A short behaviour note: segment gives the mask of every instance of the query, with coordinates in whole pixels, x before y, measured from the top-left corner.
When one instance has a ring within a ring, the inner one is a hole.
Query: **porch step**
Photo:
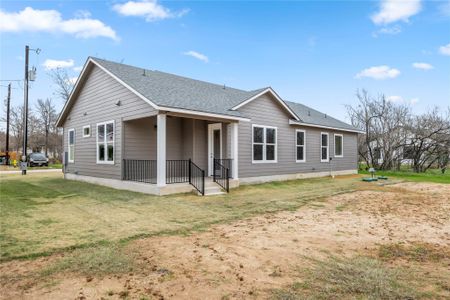
[[[218,195],[225,194],[225,192],[223,192],[221,187],[217,184],[213,182],[207,182],[209,183],[205,183],[205,196],[214,195]],[[200,193],[197,194],[201,195]]]

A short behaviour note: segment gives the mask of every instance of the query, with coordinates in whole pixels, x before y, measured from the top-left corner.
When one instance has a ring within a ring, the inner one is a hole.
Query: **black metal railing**
[[[199,192],[203,195],[205,194],[205,171],[203,170],[190,160],[189,161],[189,183]]]
[[[166,184],[190,182],[189,181],[189,160],[167,160],[166,163]]]
[[[122,179],[125,180],[141,182],[156,184],[157,180],[157,167],[156,160],[143,160],[127,159],[123,159],[123,172]]]
[[[166,183],[168,184],[189,182],[197,190],[204,196],[205,184],[205,172],[189,159],[190,160],[166,160]],[[156,184],[157,182],[157,160],[145,160],[123,159],[123,172],[122,179],[125,180],[133,181]]]
[[[214,160],[219,162],[222,166],[229,169],[228,175],[230,179],[232,176],[232,163],[233,159],[219,159],[215,158]],[[219,171],[217,175],[220,175],[220,173]]]
[[[228,194],[229,190],[229,180],[230,176],[229,172],[229,168],[227,168],[223,165],[220,163],[220,159],[214,159],[213,177],[213,181],[220,185]]]

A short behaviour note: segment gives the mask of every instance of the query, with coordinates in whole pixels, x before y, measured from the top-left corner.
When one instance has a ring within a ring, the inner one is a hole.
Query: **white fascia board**
[[[78,88],[79,82],[80,82],[82,77],[83,77],[89,63],[89,61],[90,60],[86,61],[81,72],[77,79],[75,84],[74,87],[73,87],[68,99],[65,103],[62,110],[61,111],[56,122],[56,126],[59,127],[60,127],[61,123],[60,125],[61,118],[64,114],[70,102],[72,102],[73,95]]]
[[[154,103],[135,90],[119,78],[91,58],[89,58],[83,67],[82,71],[77,79],[73,89],[72,90],[68,100],[66,102],[58,118],[57,123],[56,121],[57,126],[60,126],[61,117],[63,116],[70,103],[73,101],[73,96],[75,92],[78,88],[78,86],[82,79],[89,64],[93,64],[112,77],[121,84],[137,96],[149,104],[155,109],[159,109],[159,107]]]
[[[218,114],[204,112],[185,109],[178,108],[166,107],[160,106],[159,109],[160,110],[169,112],[182,113],[195,115],[209,117],[225,119],[249,122],[250,120],[251,119],[241,117],[233,116]]]
[[[157,105],[141,94],[135,90],[130,86],[123,81],[112,73],[98,63],[90,58],[89,60],[93,62],[94,64],[105,72],[109,75],[115,79],[125,87],[135,94],[137,96],[152,106],[153,108],[158,109],[159,109],[158,105]]]
[[[279,96],[273,89],[269,87],[256,95],[240,103],[232,108],[231,110],[236,110],[245,105],[256,99],[262,95],[266,93],[271,93],[284,108],[298,121],[301,121],[298,117],[291,109]]]
[[[341,128],[327,126],[321,125],[312,124],[300,122],[292,120],[289,120],[289,124],[292,125],[298,125],[308,127],[313,127],[326,129],[330,129],[340,131],[358,133],[365,133],[364,131],[358,130],[345,129]]]

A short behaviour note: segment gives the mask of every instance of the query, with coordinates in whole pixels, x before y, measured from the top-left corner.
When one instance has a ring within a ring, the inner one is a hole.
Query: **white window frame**
[[[99,164],[114,164],[115,160],[115,155],[116,151],[115,146],[115,123],[114,119],[109,121],[102,122],[96,124],[96,163]],[[107,146],[108,144],[106,140],[107,136],[106,135],[106,130],[107,124],[111,124],[112,122],[113,126],[113,142],[112,140],[113,148],[113,160],[108,162],[107,157]],[[105,147],[105,160],[100,162],[99,157],[99,144],[100,144],[103,143]],[[99,135],[98,128],[100,125],[104,125],[105,130],[104,134],[104,138],[103,142],[99,142]]]
[[[86,125],[81,129],[83,129],[82,134],[83,134],[83,138],[90,137],[91,135],[91,127],[90,125]],[[88,128],[89,128],[89,134],[87,135],[85,135],[85,129]]]
[[[329,150],[329,133],[327,132],[321,132],[320,137],[320,158],[321,162],[329,162],[330,155]],[[327,157],[326,159],[322,159],[322,149],[326,147],[322,145],[322,136],[325,135],[327,136],[327,147],[326,145],[327,151]]]
[[[336,157],[340,158],[344,157],[344,153],[343,155],[344,149],[344,138],[343,134],[334,134],[334,157]],[[337,155],[336,152],[336,138],[337,136],[341,137],[341,155]]]
[[[252,158],[252,163],[256,164],[263,163],[277,163],[277,152],[278,154],[277,148],[278,142],[277,144],[278,136],[277,127],[262,125],[252,124],[252,152],[251,150]],[[266,138],[266,129],[274,129],[275,131],[275,143],[271,143],[268,145],[274,145],[274,160],[266,160],[266,145],[267,147]],[[262,143],[254,143],[254,127],[263,128],[263,141]],[[254,144],[259,145],[263,145],[263,159],[261,160],[254,160]]]
[[[76,138],[75,134],[75,130],[76,129],[72,128],[68,130],[68,137],[67,135],[68,141],[68,163],[74,163],[75,159],[75,142],[76,142],[75,138]],[[73,132],[73,146],[72,144],[73,150],[73,157],[74,158],[70,159],[70,133]]]
[[[297,163],[305,163],[306,161],[306,130],[301,129],[297,129],[296,131],[295,129],[295,158]],[[303,132],[304,136],[304,144],[302,145],[298,145],[297,134],[299,132]],[[298,160],[297,157],[297,148],[299,147],[303,147],[303,160]]]

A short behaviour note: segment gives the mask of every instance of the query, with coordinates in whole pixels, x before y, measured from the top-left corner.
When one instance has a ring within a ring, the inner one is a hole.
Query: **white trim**
[[[295,132],[295,154],[296,162],[299,163],[305,163],[306,161],[306,130],[300,129],[296,129]],[[304,136],[303,141],[303,145],[298,145],[297,142],[297,132],[303,132]],[[299,147],[303,147],[303,160],[298,160],[297,157],[297,148]]]
[[[60,124],[61,118],[64,114],[73,97],[73,95],[78,88],[79,83],[81,82],[81,78],[83,77],[88,65],[89,65],[90,59],[88,59],[85,63],[81,72],[76,81],[67,101],[65,103],[62,110],[61,111],[56,122],[56,126],[58,127],[62,124]]]
[[[91,135],[91,127],[90,125],[86,125],[82,127],[82,131],[83,129],[82,134],[83,138],[90,137]],[[85,135],[85,129],[88,128],[89,128],[89,134]]]
[[[74,160],[75,156],[75,137],[76,137],[75,133],[75,129],[73,128],[72,128],[68,130],[68,163],[74,163],[75,159]],[[70,156],[70,132],[73,132],[73,158],[71,161]]]
[[[157,186],[162,187],[166,186],[166,128],[167,118],[166,114],[158,114],[157,117]]]
[[[271,87],[267,88],[256,95],[240,103],[232,108],[230,109],[232,110],[236,110],[245,105],[256,99],[262,95],[266,93],[271,93],[276,99],[296,120],[300,121],[299,117],[295,114],[292,110],[279,96]]]
[[[230,125],[229,123],[229,128],[231,136],[230,141],[231,139],[231,144],[230,149],[231,149],[232,167],[232,175],[233,179],[238,179],[238,158],[238,131],[238,123],[231,123]]]
[[[220,144],[219,148],[220,152],[220,159],[222,159],[223,158],[222,153],[222,147],[223,143],[222,138],[222,123],[211,123],[213,124],[208,124],[208,176],[212,176],[214,171],[213,161],[214,155],[214,138],[213,134],[214,130],[219,130],[220,132]]]
[[[365,133],[364,131],[360,130],[342,129],[343,128],[332,127],[321,125],[312,124],[300,122],[292,120],[289,120],[289,124],[292,125],[297,125],[309,127],[313,127],[326,129],[330,129],[340,131],[348,132],[361,133]]]
[[[251,119],[241,117],[233,116],[218,114],[204,112],[191,110],[187,109],[177,108],[166,107],[160,106],[159,109],[165,111],[169,112],[182,113],[201,116],[217,118],[219,118],[227,120],[232,120],[249,122]]]
[[[335,132],[334,137],[334,141],[333,139],[334,145],[334,157],[340,158],[344,157],[343,150],[344,152],[344,138],[343,134],[336,134]],[[342,140],[341,141],[341,155],[336,155],[336,137],[339,136],[340,136]]]
[[[329,162],[330,155],[329,150],[329,133],[327,132],[321,132],[320,135],[320,161],[323,162]],[[322,145],[322,135],[326,135],[327,137],[327,147],[326,145],[327,151],[327,157],[324,161],[324,159],[322,159],[322,148],[326,147]]]
[[[251,154],[252,156],[252,163],[254,164],[267,163],[277,163],[277,155],[278,153],[277,148],[278,144],[277,142],[278,138],[278,134],[277,127],[269,126],[264,125],[252,124],[252,142],[251,140],[252,146]],[[263,146],[262,152],[263,158],[262,160],[254,160],[254,128],[256,127],[263,128],[263,142],[261,143],[255,143]],[[266,138],[266,130],[267,128],[276,130],[275,131],[275,144],[271,143],[268,145],[274,145],[274,160],[266,160],[266,145],[267,147]]]
[[[115,127],[115,123],[114,119],[109,121],[101,122],[96,124],[96,163],[99,164],[106,164],[113,165],[115,162],[116,147],[115,146],[115,137],[116,131]],[[113,159],[112,161],[108,161],[107,149],[108,143],[106,139],[107,139],[107,133],[106,135],[107,129],[107,124],[111,124],[112,122],[113,126],[113,142],[112,140],[113,148]],[[104,154],[104,161],[100,161],[99,158],[99,144],[103,143],[105,147],[104,148],[105,153]],[[98,129],[99,125],[104,125],[104,138],[103,142],[99,142],[99,134]]]

